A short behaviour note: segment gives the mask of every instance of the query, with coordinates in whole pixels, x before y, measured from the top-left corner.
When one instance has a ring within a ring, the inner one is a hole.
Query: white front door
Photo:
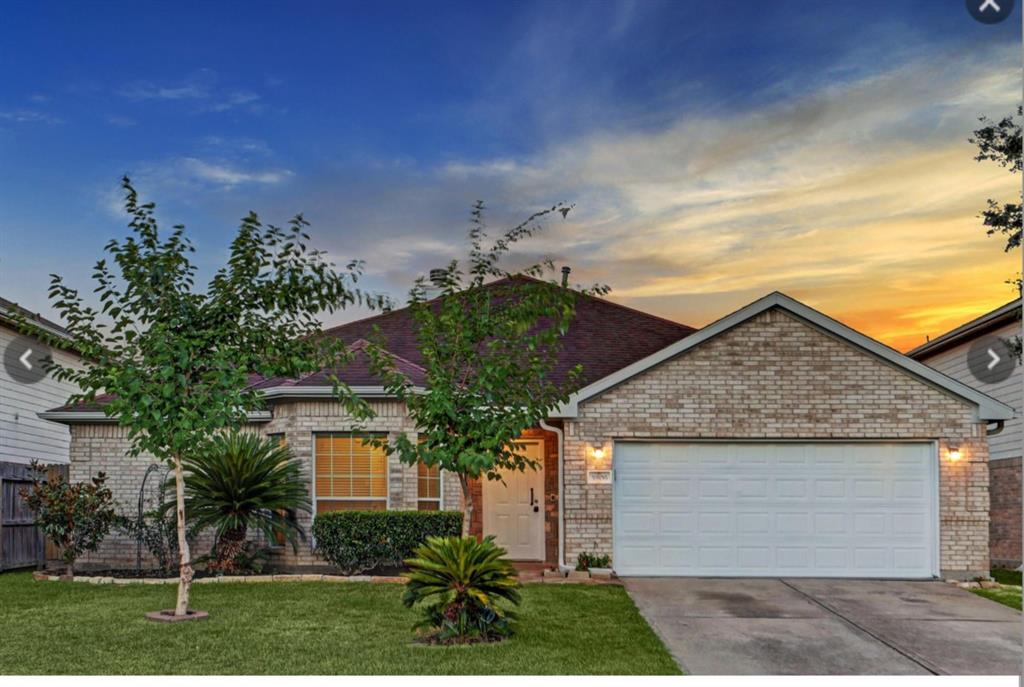
[[[523,454],[536,461],[539,465],[536,470],[531,469],[502,472],[503,481],[483,479],[483,532],[485,536],[494,536],[496,543],[507,550],[509,558],[516,560],[544,560],[544,485],[543,446],[541,442],[523,442]]]
[[[928,578],[938,573],[938,501],[936,449],[930,442],[910,443],[769,442],[644,443],[618,442],[614,454],[614,567],[620,575],[657,576],[771,576]]]

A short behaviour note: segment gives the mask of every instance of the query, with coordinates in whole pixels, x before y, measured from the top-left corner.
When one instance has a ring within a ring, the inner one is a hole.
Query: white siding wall
[[[1016,417],[1006,422],[1004,431],[998,435],[989,437],[990,461],[1021,456],[1024,426],[1021,416],[1022,410],[1022,387],[1024,387],[1024,374],[1020,365],[1015,366],[1012,374],[1005,380],[997,384],[988,384],[981,382],[972,375],[967,364],[967,352],[974,340],[968,342],[942,352],[930,358],[921,361],[943,373],[975,388],[1013,407],[1016,412]],[[1001,338],[1010,338],[1021,333],[1021,323],[1012,323],[992,333]]]
[[[35,459],[45,463],[69,463],[70,432],[66,426],[40,419],[36,414],[65,404],[70,396],[77,388],[65,382],[59,382],[49,377],[34,384],[26,385],[13,381],[1,364],[0,367],[0,461],[26,464]],[[5,325],[0,324],[0,353],[16,338],[17,333]],[[57,362],[67,365],[81,365],[80,359],[73,354],[54,350],[53,354]]]

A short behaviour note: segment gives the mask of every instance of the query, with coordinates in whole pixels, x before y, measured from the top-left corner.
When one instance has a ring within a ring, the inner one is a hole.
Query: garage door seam
[[[847,617],[826,603],[796,587],[780,577],[779,582],[786,586],[818,606],[832,614],[844,622],[867,635],[920,666],[934,675],[943,675],[947,673],[932,665],[924,659],[892,643],[880,635]]]

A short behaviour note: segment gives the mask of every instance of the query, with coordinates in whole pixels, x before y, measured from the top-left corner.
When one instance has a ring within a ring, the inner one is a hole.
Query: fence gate
[[[9,463],[0,463],[0,571],[13,568],[34,567],[45,562],[49,548],[44,541],[42,536],[35,526],[33,513],[29,510],[19,492],[31,485],[32,472],[29,466]],[[66,476],[67,466],[53,466],[48,469],[48,478],[53,479],[57,474]]]

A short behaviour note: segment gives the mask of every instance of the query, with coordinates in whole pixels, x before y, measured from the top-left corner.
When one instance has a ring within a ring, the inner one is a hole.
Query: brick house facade
[[[580,550],[598,547],[607,554],[612,552],[612,486],[586,484],[587,445],[611,446],[614,440],[644,438],[671,439],[924,439],[957,442],[968,456],[964,461],[940,463],[941,570],[953,574],[988,570],[988,468],[984,426],[975,421],[969,405],[915,379],[778,310],[769,310],[675,359],[667,361],[580,405],[578,417],[566,422],[565,467],[566,554],[570,561]]]
[[[544,457],[542,509],[545,563],[571,565],[580,552],[614,555],[614,485],[588,482],[591,470],[615,470],[617,442],[634,440],[904,442],[934,445],[936,523],[928,528],[936,539],[937,573],[965,578],[986,573],[989,563],[989,471],[986,423],[993,418],[1013,416],[1009,408],[896,353],[782,295],[775,293],[703,329],[631,360],[603,378],[591,379],[544,426],[528,431],[523,439],[542,440]],[[82,480],[104,469],[111,477],[111,485],[121,504],[134,505],[146,466],[145,457],[127,458],[125,433],[94,412],[89,418],[66,407],[55,414],[72,427],[71,480]],[[336,401],[288,397],[287,391],[268,399],[269,420],[253,426],[257,432],[281,436],[312,472],[317,433],[350,431],[355,425]],[[387,508],[416,509],[417,469],[390,458],[387,467]],[[401,405],[389,399],[369,399],[377,416],[361,429],[391,435],[416,433]],[[135,543],[112,536],[86,563],[106,565],[134,561]],[[275,564],[305,569],[322,564],[307,540],[296,555],[288,548],[275,553]],[[445,508],[461,508],[461,495],[457,480],[442,478]],[[484,535],[482,514],[488,506],[478,485],[473,532]],[[308,533],[312,518],[304,514],[299,521]],[[593,449],[596,445],[606,452],[600,459]]]

